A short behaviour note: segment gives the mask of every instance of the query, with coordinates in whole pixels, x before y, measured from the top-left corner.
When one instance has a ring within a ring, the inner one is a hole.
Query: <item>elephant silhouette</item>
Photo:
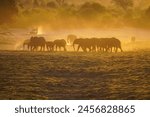
[[[81,49],[85,52],[89,52],[88,51],[93,52],[100,51],[107,52],[111,51],[109,52],[113,52],[113,48],[115,52],[118,52],[118,49],[122,50],[120,51],[123,52],[121,45],[121,44],[120,40],[113,37],[114,38],[96,38],[92,37],[94,38],[79,38],[75,40],[74,39],[73,46],[73,47],[76,52],[75,45],[79,45],[77,47],[77,51],[79,51],[81,47]]]
[[[47,50],[50,51],[54,51],[54,42],[52,41],[47,41],[46,44]]]
[[[79,39],[74,40],[73,45],[74,52],[75,50],[76,52],[75,45],[78,45],[77,49],[77,53],[81,47],[83,51],[86,51],[84,47],[83,46],[85,42],[86,41],[82,38],[77,38]]]
[[[102,51],[103,52],[108,51],[108,38],[98,38],[97,41],[97,49],[98,51]]]
[[[122,53],[123,51],[121,45],[121,44],[120,40],[113,37],[111,38],[99,38],[97,41],[97,47],[98,51],[108,52],[110,52],[108,51],[113,52],[113,49],[114,47],[114,51],[117,52],[119,48],[120,49]]]
[[[89,52],[87,51],[93,52],[91,51],[96,51],[96,39],[94,38],[79,38],[75,40],[74,39],[73,46],[73,47],[76,52],[75,45],[77,45],[77,51],[79,51],[81,47],[81,49],[85,52]]]
[[[28,39],[24,41],[23,44],[23,50],[26,50],[27,47],[27,50],[30,50],[30,39]]]
[[[39,46],[40,47],[40,51],[45,51],[45,49],[46,41],[44,37],[31,37],[30,40],[31,51],[38,51]]]
[[[118,52],[118,50],[119,48],[122,53],[123,51],[121,45],[121,41],[119,39],[112,37],[113,38],[109,38],[108,41],[108,47],[106,48],[110,49],[111,53],[113,50],[114,47],[114,51],[117,52]]]
[[[66,46],[66,41],[63,39],[58,39],[54,41],[54,46],[57,52],[59,47],[59,51],[61,51],[61,47],[62,49],[63,47],[64,51],[67,51]]]

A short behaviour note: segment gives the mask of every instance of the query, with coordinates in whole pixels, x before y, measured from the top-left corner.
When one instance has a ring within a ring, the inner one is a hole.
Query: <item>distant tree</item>
[[[40,5],[39,1],[38,0],[34,0],[33,3],[34,7],[39,7]]]
[[[17,15],[18,11],[17,4],[16,0],[0,0],[0,24],[4,23],[8,23],[8,22],[12,21],[13,16],[16,15]]]
[[[93,17],[94,19],[95,15],[105,12],[106,8],[105,10],[105,7],[98,3],[94,2],[90,3],[91,2],[87,2],[85,3],[80,7],[79,12],[82,16],[87,17]]]
[[[65,4],[65,0],[56,0],[56,1],[59,6],[63,6]]]
[[[26,10],[32,7],[33,3],[33,0],[16,0],[18,5],[19,10]]]
[[[43,7],[45,7],[47,3],[48,2],[44,0],[40,0],[40,5]]]
[[[146,9],[145,13],[146,17],[150,17],[150,6]]]
[[[55,2],[53,1],[51,1],[47,3],[47,7],[52,8],[56,8],[57,6]]]
[[[103,12],[105,10],[104,6],[103,6],[100,4],[95,2],[91,3],[89,2],[84,3],[81,7],[81,9],[92,9],[98,12]]]
[[[113,3],[117,6],[121,7],[123,10],[127,10],[132,7],[133,7],[134,3],[133,5],[133,0],[112,0],[112,4]]]

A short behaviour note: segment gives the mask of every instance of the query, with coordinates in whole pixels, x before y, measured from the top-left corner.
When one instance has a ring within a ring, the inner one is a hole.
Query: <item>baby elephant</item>
[[[47,50],[50,51],[54,51],[54,42],[52,41],[47,41],[46,44]]]

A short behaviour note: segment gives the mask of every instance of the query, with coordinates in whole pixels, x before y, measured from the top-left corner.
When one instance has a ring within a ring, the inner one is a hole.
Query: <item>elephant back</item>
[[[54,41],[54,44],[58,46],[66,46],[66,41],[63,39],[58,39]]]
[[[46,41],[44,37],[31,37],[30,42],[32,45],[38,45],[36,46],[43,45],[47,42]]]

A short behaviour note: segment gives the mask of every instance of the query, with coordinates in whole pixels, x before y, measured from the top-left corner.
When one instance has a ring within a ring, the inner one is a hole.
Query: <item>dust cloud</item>
[[[80,38],[80,37],[87,38],[96,37],[100,38],[105,37],[115,37],[121,40],[124,50],[132,50],[145,49],[149,48],[150,34],[149,35],[150,27],[149,19],[150,17],[150,3],[148,0],[142,1],[138,0],[127,0],[131,3],[122,5],[117,3],[116,0],[100,0],[102,1],[94,0],[86,0],[81,2],[80,0],[74,1],[75,0],[70,1],[66,0],[62,3],[58,3],[54,0],[50,1],[51,0],[45,0],[42,2],[38,0],[36,4],[32,1],[27,0],[21,1],[19,0],[17,3],[18,13],[13,16],[13,22],[8,22],[0,25],[0,50],[22,50],[22,44],[24,40],[28,39],[32,36],[31,32],[35,29],[39,30],[38,31],[36,36],[41,36],[45,37],[47,41],[58,39],[67,39],[68,34],[73,34]],[[132,38],[136,38],[134,42],[132,42]],[[17,12],[13,12],[14,14]]]

